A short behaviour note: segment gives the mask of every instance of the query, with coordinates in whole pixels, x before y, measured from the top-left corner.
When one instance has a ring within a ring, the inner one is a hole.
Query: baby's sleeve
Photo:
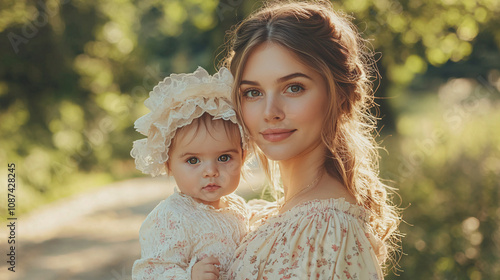
[[[192,264],[190,266],[191,241],[186,231],[185,218],[183,222],[179,214],[171,211],[160,211],[165,209],[157,207],[148,216],[141,226],[140,232],[141,258],[135,261],[132,270],[132,277],[134,280],[177,279],[175,280],[185,279],[190,280]]]

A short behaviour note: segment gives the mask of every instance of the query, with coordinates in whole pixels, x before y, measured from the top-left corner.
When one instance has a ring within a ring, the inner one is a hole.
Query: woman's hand
[[[217,280],[219,276],[219,270],[217,266],[221,265],[220,264],[217,258],[213,257],[206,257],[194,265],[191,272],[191,279],[194,280]]]

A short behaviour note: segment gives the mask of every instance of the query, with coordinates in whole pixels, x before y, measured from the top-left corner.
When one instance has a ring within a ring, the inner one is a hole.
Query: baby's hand
[[[219,270],[217,266],[220,265],[220,264],[217,258],[213,257],[206,257],[194,265],[191,272],[191,279],[194,280],[217,280],[219,276]]]

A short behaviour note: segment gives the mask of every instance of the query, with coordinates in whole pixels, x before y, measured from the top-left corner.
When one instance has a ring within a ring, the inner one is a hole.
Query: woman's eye
[[[292,85],[287,88],[286,92],[291,93],[298,93],[305,89],[300,85]]]
[[[193,165],[198,163],[200,162],[198,158],[194,157],[190,158],[186,161],[186,162]]]
[[[231,158],[231,156],[229,155],[222,155],[217,159],[222,162],[226,162],[230,160]]]
[[[248,90],[244,92],[244,96],[250,98],[261,96],[262,96],[262,93],[257,90],[253,89],[249,89],[251,90]]]

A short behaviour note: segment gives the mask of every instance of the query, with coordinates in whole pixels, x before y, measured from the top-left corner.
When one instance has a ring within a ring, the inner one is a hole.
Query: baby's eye
[[[248,90],[243,93],[244,97],[252,98],[260,96],[262,96],[262,93],[259,91],[254,89],[250,89]]]
[[[305,89],[300,85],[296,84],[293,85],[291,85],[287,88],[286,92],[291,93],[298,93],[303,90]]]
[[[231,158],[231,156],[226,154],[222,155],[217,159],[222,162],[226,162],[230,160]]]
[[[192,157],[188,159],[187,160],[186,162],[192,165],[199,163],[200,161],[199,159],[195,157]]]

